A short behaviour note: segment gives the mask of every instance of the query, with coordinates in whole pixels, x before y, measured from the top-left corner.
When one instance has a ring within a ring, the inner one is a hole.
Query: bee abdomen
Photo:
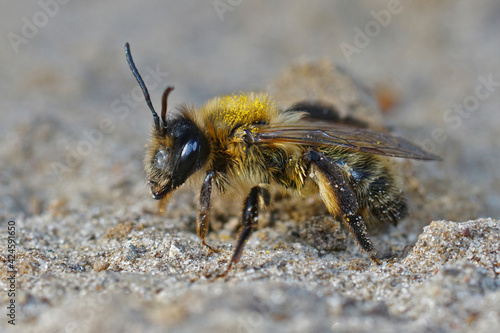
[[[407,215],[408,209],[406,201],[402,195],[400,195],[392,199],[391,201],[382,203],[376,206],[371,207],[370,210],[371,214],[379,221],[383,223],[390,223],[393,225],[397,225],[398,222]]]
[[[373,222],[389,223],[393,225],[397,225],[398,221],[405,217],[408,213],[408,209],[405,198],[397,187],[393,179],[387,175],[385,175],[377,178],[371,182],[367,189],[367,193],[365,195],[368,199],[363,202],[370,215],[370,220],[376,220]]]

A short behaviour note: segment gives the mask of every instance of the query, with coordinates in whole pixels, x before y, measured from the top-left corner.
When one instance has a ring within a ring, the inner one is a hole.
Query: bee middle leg
[[[242,220],[243,225],[232,256],[229,264],[225,273],[220,276],[226,276],[229,272],[232,266],[238,263],[242,254],[244,246],[250,237],[254,227],[257,225],[258,219],[258,211],[260,199],[265,207],[269,206],[271,197],[268,188],[261,186],[256,186],[251,189],[249,194],[245,200],[243,205]]]
[[[356,243],[369,255],[372,262],[380,264],[377,258],[375,249],[367,234],[365,222],[360,212],[359,205],[355,194],[342,170],[332,159],[317,151],[310,150],[307,157],[316,168],[318,172],[316,176],[316,182],[319,188],[321,196],[331,214],[335,215],[340,213],[344,223],[348,228]]]

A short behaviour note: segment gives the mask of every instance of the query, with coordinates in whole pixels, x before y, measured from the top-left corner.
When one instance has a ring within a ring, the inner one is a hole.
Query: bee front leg
[[[271,197],[268,189],[260,186],[256,186],[251,189],[249,194],[245,200],[243,205],[242,220],[243,225],[230,262],[225,273],[220,276],[226,276],[229,272],[232,266],[238,263],[242,254],[244,246],[251,234],[254,226],[256,226],[258,221],[258,213],[259,199],[262,199],[262,203],[265,207],[269,206]]]
[[[381,264],[376,257],[376,252],[372,243],[367,234],[365,222],[359,211],[359,206],[355,194],[343,172],[334,160],[315,150],[310,150],[307,157],[316,168],[317,172],[315,179],[320,191],[320,195],[332,215],[341,214],[344,224],[346,225],[357,244],[369,255],[372,262],[377,264]]]
[[[215,250],[205,242],[206,235],[208,230],[210,205],[212,188],[212,183],[214,175],[214,171],[210,169],[207,173],[200,192],[199,199],[199,211],[197,219],[197,227],[196,225],[197,234],[201,240],[203,245],[204,245],[212,251],[218,252]]]

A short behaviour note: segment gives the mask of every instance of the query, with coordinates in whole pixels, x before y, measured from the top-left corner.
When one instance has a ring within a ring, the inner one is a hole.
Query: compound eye
[[[155,156],[155,163],[159,166],[160,166],[164,165],[165,161],[169,158],[170,154],[170,148],[168,147],[163,147],[159,149]]]
[[[182,170],[182,172],[189,173],[194,166],[198,158],[199,150],[200,146],[198,138],[194,137],[188,140],[183,146],[178,167],[179,171]]]

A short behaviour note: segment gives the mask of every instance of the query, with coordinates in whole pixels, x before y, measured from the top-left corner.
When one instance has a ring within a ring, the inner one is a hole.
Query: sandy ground
[[[500,330],[500,177],[500,93],[500,45],[498,41],[500,5],[498,1],[356,1],[198,1],[137,3],[132,1],[61,2],[47,1],[2,4],[0,86],[0,220],[2,236],[0,259],[6,264],[0,274],[1,332],[158,332],[169,331],[250,332],[257,331],[294,332],[333,331],[438,332],[457,331],[494,332]],[[317,198],[277,198],[269,211],[262,213],[259,230],[251,236],[241,261],[226,280],[213,278],[227,266],[238,225],[240,200],[216,199],[208,242],[222,251],[210,254],[200,244],[195,231],[197,189],[180,189],[162,216],[146,185],[141,162],[151,118],[123,56],[123,44],[130,41],[137,64],[147,79],[155,106],[166,84],[175,84],[169,105],[189,102],[198,105],[217,94],[253,90],[270,91],[284,107],[303,98],[320,98],[335,104],[342,113],[362,117],[376,127],[385,126],[444,158],[439,162],[396,161],[411,212],[398,226],[382,230],[369,228],[374,243],[384,260],[382,266],[374,267],[335,221],[323,216],[325,209]],[[8,221],[15,221],[15,298],[9,295]],[[15,326],[10,325],[7,306],[15,299]]]

